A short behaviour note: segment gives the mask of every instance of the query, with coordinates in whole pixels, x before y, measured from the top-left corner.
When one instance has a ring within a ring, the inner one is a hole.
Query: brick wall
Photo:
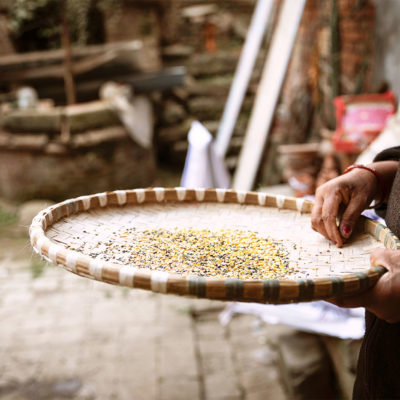
[[[371,72],[373,63],[375,10],[373,2],[369,0],[361,2],[357,0],[307,0],[281,96],[270,138],[270,143],[265,152],[264,160],[260,173],[259,180],[264,184],[273,184],[278,182],[280,178],[277,149],[280,144],[301,143],[320,140],[321,129],[335,129],[333,99],[336,95],[354,93],[369,92],[375,89],[371,84]],[[338,51],[335,55],[335,45]],[[337,11],[337,20],[334,16]]]
[[[398,67],[400,63],[400,47],[398,44],[398,40],[400,33],[400,2],[397,0],[384,0],[386,1],[375,0],[376,6],[375,47],[376,45],[375,53],[373,75],[373,81],[376,86],[386,81],[400,99],[400,76]]]

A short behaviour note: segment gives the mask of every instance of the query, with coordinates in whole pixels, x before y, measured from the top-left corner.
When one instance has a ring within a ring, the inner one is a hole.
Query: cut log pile
[[[168,47],[164,49],[164,64],[171,65],[178,62],[186,68],[187,75],[184,87],[176,88],[170,92],[164,93],[161,99],[157,104],[159,109],[158,116],[157,135],[160,154],[163,159],[175,162],[179,168],[183,165],[187,149],[187,135],[192,121],[197,120],[203,123],[212,134],[216,134],[231,85],[240,54],[240,46],[230,50],[222,50],[215,53],[206,53],[191,55],[185,48],[175,50],[172,57]],[[230,145],[227,159],[228,165],[235,165],[243,138],[251,109],[258,80],[261,70],[265,52],[261,52],[258,58],[257,64],[252,77]]]
[[[158,44],[152,37],[151,39],[137,40],[74,48],[72,52],[73,66],[73,73],[77,83],[77,98],[79,102],[98,97],[98,92],[104,81],[124,78],[124,80],[131,79],[139,74],[155,72],[161,69]],[[33,86],[37,91],[40,98],[51,98],[57,102],[63,102],[65,99],[63,78],[64,74],[64,50],[39,51],[31,53],[13,54],[7,55],[0,58],[0,87],[13,86],[17,84]]]
[[[37,108],[29,110],[15,110],[4,113],[0,121],[1,128],[0,133],[0,148],[9,149],[26,149],[53,153],[56,144],[59,152],[67,153],[69,149],[75,149],[81,147],[88,147],[106,142],[123,138],[128,138],[128,134],[115,113],[106,102],[96,101],[63,107],[52,107],[43,109]]]
[[[153,149],[144,149],[133,141],[116,114],[104,100],[73,105],[20,110],[9,110],[2,114],[0,132],[0,196],[13,200],[22,201],[34,198],[46,198],[56,201],[89,193],[128,188],[148,186],[153,182],[156,163]]]

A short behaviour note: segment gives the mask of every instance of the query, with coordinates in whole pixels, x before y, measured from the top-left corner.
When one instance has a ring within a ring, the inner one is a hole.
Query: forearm
[[[368,167],[372,168],[378,173],[381,178],[383,182],[384,190],[384,194],[378,184],[377,189],[374,196],[375,200],[380,200],[387,201],[388,197],[390,193],[393,182],[398,168],[399,162],[390,160],[388,161],[380,161],[369,164],[368,163]],[[381,197],[384,196],[384,198]]]

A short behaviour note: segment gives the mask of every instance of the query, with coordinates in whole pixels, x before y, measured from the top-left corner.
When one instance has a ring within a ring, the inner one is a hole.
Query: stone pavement
[[[359,345],[359,341],[347,341],[298,332],[288,327],[262,324],[256,317],[247,315],[235,316],[226,328],[220,326],[219,315],[227,304],[215,301],[190,299],[113,286],[76,276],[59,267],[47,266],[33,253],[26,232],[31,219],[43,205],[28,204],[20,209],[18,221],[0,202],[0,400],[204,400],[273,400],[350,399]]]
[[[254,316],[236,316],[225,329],[217,319],[225,303],[160,295],[138,290],[130,290],[78,277],[58,267],[47,267],[40,277],[33,279],[30,271],[4,263],[4,258],[0,265],[0,400],[116,399],[121,400],[229,400],[286,399],[279,372],[277,351],[265,342],[267,327],[258,324]]]

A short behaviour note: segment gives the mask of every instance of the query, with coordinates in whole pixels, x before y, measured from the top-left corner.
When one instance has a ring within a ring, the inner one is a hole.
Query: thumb
[[[388,270],[392,272],[396,267],[399,263],[399,250],[395,250],[383,248],[377,248],[371,252],[370,261],[372,266],[383,266]]]
[[[343,213],[340,221],[339,228],[340,233],[346,240],[350,236],[353,230],[355,224],[362,212],[365,208],[365,199],[358,197],[354,197],[356,198],[351,198],[349,203]]]

